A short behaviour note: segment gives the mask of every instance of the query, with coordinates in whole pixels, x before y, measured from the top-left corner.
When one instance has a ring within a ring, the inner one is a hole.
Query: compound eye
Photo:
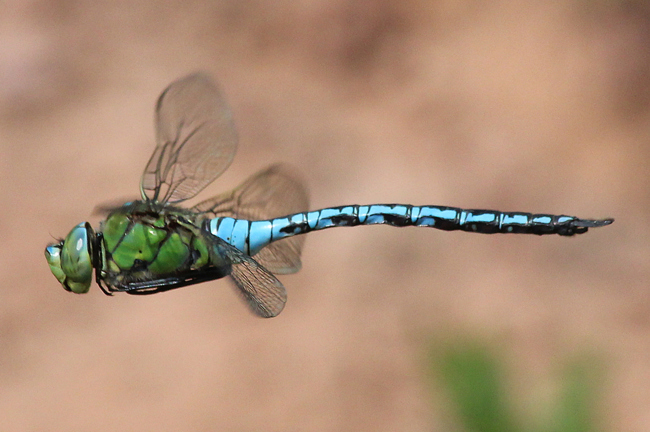
[[[49,253],[51,259],[56,262],[56,252],[50,249],[60,248],[60,269],[65,276],[63,283],[64,288],[75,293],[84,293],[88,292],[92,279],[92,254],[90,248],[90,240],[94,233],[88,222],[80,224],[73,228],[65,239],[62,244],[49,247],[46,250],[46,255]],[[59,275],[53,270],[54,275],[60,280]]]

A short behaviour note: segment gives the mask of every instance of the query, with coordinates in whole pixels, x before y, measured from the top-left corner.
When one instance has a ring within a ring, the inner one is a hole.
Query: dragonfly
[[[66,290],[77,294],[88,293],[94,274],[96,283],[107,296],[120,291],[136,295],[153,294],[230,276],[251,311],[259,317],[276,317],[284,308],[287,298],[286,289],[274,274],[291,274],[300,270],[305,233],[329,228],[381,224],[397,227],[413,226],[491,234],[506,233],[571,236],[611,224],[613,219],[581,219],[574,216],[464,209],[444,206],[418,206],[402,204],[349,205],[310,211],[307,191],[299,177],[286,165],[273,165],[253,175],[236,188],[201,202],[190,208],[181,207],[180,203],[194,197],[227,169],[233,160],[237,145],[237,135],[231,112],[220,89],[207,74],[198,72],[174,81],[159,96],[155,110],[156,146],[143,172],[140,183],[141,199],[103,210],[106,215],[96,232],[88,221],[76,225],[65,238],[46,246],[45,255],[51,271]]]

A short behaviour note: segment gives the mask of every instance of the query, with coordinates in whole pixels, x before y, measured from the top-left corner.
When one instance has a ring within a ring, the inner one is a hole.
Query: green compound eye
[[[45,251],[45,256],[52,272],[66,290],[79,294],[88,292],[92,279],[92,272],[93,268],[89,240],[95,234],[88,223],[81,223],[72,229],[68,235],[61,243],[49,245]]]

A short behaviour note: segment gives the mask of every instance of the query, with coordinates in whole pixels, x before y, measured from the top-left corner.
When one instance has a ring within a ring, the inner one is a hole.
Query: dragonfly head
[[[48,245],[45,250],[45,256],[48,263],[53,274],[66,290],[79,294],[88,292],[92,281],[93,260],[92,251],[93,240],[95,236],[93,229],[87,221],[74,227],[67,236],[66,238],[58,243]]]

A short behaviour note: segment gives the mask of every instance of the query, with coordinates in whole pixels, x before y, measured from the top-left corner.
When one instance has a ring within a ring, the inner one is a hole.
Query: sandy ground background
[[[487,341],[507,360],[510,387],[524,411],[541,409],[558,389],[558,364],[586,352],[603,362],[601,417],[605,431],[650,431],[650,245],[647,225],[650,183],[650,9],[641,1],[498,2],[353,0],[271,1],[258,0],[97,2],[93,1],[1,1],[0,6],[0,297],[0,431],[143,430],[168,431],[411,431],[458,430],[441,391],[429,387],[424,359],[432,344],[466,338]],[[42,248],[81,221],[100,222],[91,212],[97,204],[137,196],[139,178],[153,148],[153,106],[158,95],[170,81],[199,68],[215,75],[226,93],[240,133],[239,151],[231,168],[201,195],[202,199],[232,187],[268,163],[282,161],[298,167],[310,188],[312,208],[355,203],[395,202],[570,214],[585,217],[616,217],[616,224],[578,237],[493,236],[381,227],[330,230],[308,236],[300,274],[281,277],[290,296],[283,314],[269,321],[252,317],[224,280],[150,297],[105,296],[95,287],[84,297],[64,292],[49,272]]]

